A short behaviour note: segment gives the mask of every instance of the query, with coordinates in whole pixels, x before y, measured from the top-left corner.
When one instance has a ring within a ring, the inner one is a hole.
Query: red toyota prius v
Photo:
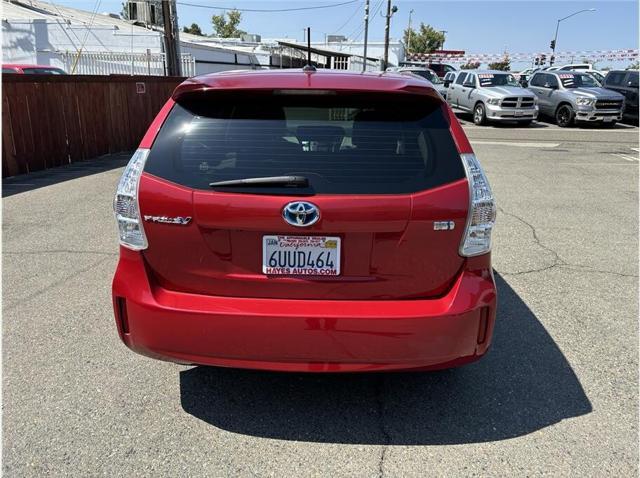
[[[490,346],[496,311],[496,290],[490,261],[491,235],[497,213],[489,183],[457,119],[429,82],[407,74],[288,70],[226,72],[193,78],[180,84],[154,121],[122,175],[114,201],[121,254],[113,282],[113,303],[119,336],[130,349],[147,356],[181,363],[285,371],[334,372],[437,369],[461,365],[479,359]]]

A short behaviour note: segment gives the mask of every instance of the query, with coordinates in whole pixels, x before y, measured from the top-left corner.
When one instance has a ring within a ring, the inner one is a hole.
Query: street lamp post
[[[596,10],[595,8],[591,8],[589,9],[585,9],[578,11],[575,12],[567,16],[557,20],[556,32],[555,33],[554,39],[551,43],[552,54],[552,58],[556,57],[555,56],[555,53],[558,33],[560,22],[578,14],[585,12],[595,12]]]

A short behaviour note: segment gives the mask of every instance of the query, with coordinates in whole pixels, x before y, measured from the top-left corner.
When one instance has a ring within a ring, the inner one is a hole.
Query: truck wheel
[[[480,126],[486,124],[486,114],[484,105],[482,103],[478,103],[474,108],[473,120],[475,124]]]
[[[572,125],[574,121],[575,112],[571,106],[565,104],[561,106],[557,109],[555,117],[556,123],[559,127],[568,127]]]

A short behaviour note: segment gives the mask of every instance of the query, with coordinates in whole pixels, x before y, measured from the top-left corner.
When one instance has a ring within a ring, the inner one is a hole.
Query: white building
[[[89,74],[164,74],[164,38],[161,30],[148,28],[122,19],[117,15],[91,12],[57,5],[39,0],[24,0],[14,3],[8,0],[2,0],[2,43],[3,63],[25,63],[58,66],[69,72]],[[180,48],[182,56],[183,74],[189,76],[224,70],[267,68],[270,61],[270,53],[258,44],[241,47],[232,47],[206,37],[180,33]]]

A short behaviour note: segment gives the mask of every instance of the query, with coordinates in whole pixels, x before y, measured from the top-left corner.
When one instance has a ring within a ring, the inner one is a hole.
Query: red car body
[[[25,74],[66,74],[66,72],[59,68],[46,65],[26,64],[2,64],[2,73]]]
[[[470,181],[464,177],[423,190],[399,194],[316,194],[300,196],[293,190],[284,194],[238,193],[233,190],[210,190],[177,183],[146,169],[139,175],[136,199],[145,245],[133,249],[122,245],[112,288],[116,323],[121,340],[132,350],[150,357],[181,363],[285,371],[340,372],[395,370],[426,370],[456,366],[477,360],[489,349],[495,319],[496,293],[489,252],[466,257],[459,252],[470,222]],[[204,103],[207,94],[283,92],[287,94],[336,93],[340,95],[365,94],[372,98],[391,93],[396,98],[420,98],[430,102],[445,121],[457,156],[474,154],[464,132],[448,106],[426,82],[399,74],[365,74],[284,70],[260,72],[232,72],[193,78],[180,85],[155,119],[140,145],[140,151],[162,147],[158,136],[177,104],[190,97]],[[304,230],[305,235],[339,237],[341,241],[341,271],[334,277],[263,274],[262,242],[265,235],[295,235],[304,233],[282,219],[283,205],[300,199],[311,201],[321,212],[320,220]],[[444,224],[450,230],[437,230],[435,224]]]

